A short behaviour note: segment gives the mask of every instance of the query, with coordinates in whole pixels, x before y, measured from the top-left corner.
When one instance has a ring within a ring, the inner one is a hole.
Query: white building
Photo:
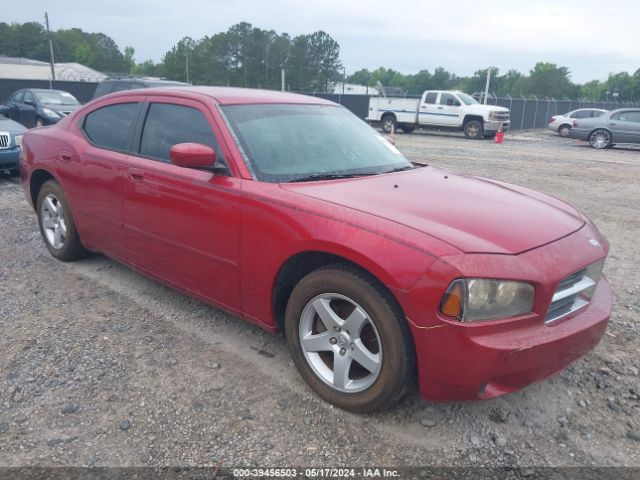
[[[48,81],[52,80],[50,64],[46,62],[22,58],[6,57],[0,56],[0,79],[42,80]],[[56,80],[67,81],[92,82],[98,82],[107,78],[107,76],[97,71],[78,63],[55,63],[54,67]]]

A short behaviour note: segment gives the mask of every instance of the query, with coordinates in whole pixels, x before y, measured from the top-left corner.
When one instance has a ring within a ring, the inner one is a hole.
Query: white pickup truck
[[[371,122],[380,123],[382,131],[388,133],[397,128],[409,133],[418,128],[448,129],[462,131],[468,138],[479,139],[492,137],[497,131],[507,131],[510,124],[510,112],[508,108],[481,104],[468,94],[458,91],[429,90],[424,92],[420,99],[415,98],[371,97],[369,105],[369,112],[367,120]]]

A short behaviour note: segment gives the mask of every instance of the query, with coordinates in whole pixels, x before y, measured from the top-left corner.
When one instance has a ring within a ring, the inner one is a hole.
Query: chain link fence
[[[562,114],[581,108],[597,108],[611,110],[622,108],[640,108],[640,102],[592,101],[582,99],[576,100],[560,100],[544,98],[502,97],[498,97],[490,94],[487,98],[487,104],[505,107],[510,109],[510,117],[511,123],[510,130],[519,130],[546,127],[549,122],[551,116]]]

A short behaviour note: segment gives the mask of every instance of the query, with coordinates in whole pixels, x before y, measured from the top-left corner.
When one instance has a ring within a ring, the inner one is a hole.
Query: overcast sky
[[[523,1],[519,0],[484,2],[461,0],[447,2],[424,0],[369,0],[31,0],[19,2],[19,7],[3,9],[2,21],[14,22],[43,21],[44,12],[48,10],[52,29],[78,27],[90,32],[102,32],[112,37],[122,49],[129,45],[134,47],[136,61],[157,60],[181,38],[188,35],[196,39],[219,32],[238,22],[245,21],[263,29],[272,29],[292,35],[324,30],[340,43],[342,60],[348,74],[362,68],[376,69],[379,65],[409,73],[441,66],[461,76],[491,65],[500,68],[502,74],[512,67],[526,74],[537,61],[546,61],[569,67],[574,82],[582,83],[594,79],[605,80],[609,72],[634,71],[640,67],[640,0],[587,0]]]

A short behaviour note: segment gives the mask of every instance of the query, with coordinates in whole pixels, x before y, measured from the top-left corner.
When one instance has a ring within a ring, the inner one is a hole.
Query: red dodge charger
[[[440,401],[483,399],[509,393],[558,372],[595,346],[605,331],[611,308],[611,292],[602,271],[609,243],[585,216],[564,202],[527,189],[487,179],[454,174],[411,163],[392,144],[342,107],[321,99],[279,92],[207,87],[178,87],[121,92],[97,99],[52,126],[31,130],[24,136],[20,164],[22,184],[27,198],[36,210],[43,239],[51,254],[62,261],[76,260],[89,252],[100,252],[162,282],[276,332],[283,332],[295,363],[305,381],[323,398],[342,408],[358,412],[374,410],[397,401],[417,378],[422,397]]]

